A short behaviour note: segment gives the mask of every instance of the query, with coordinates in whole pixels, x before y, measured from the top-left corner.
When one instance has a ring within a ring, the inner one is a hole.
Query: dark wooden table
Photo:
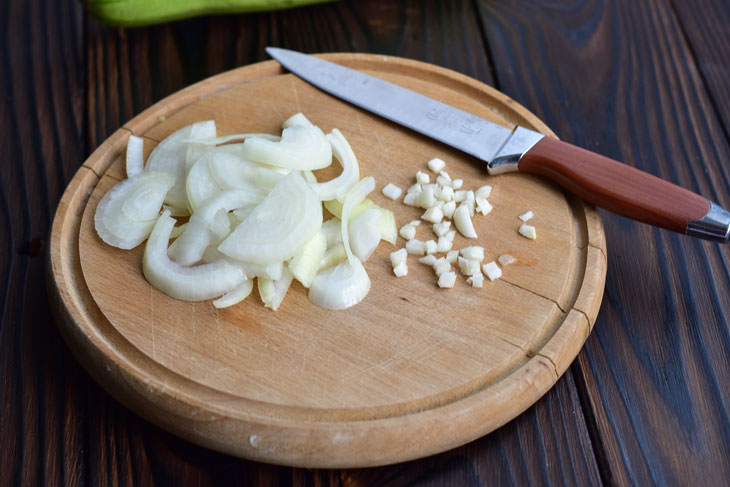
[[[608,275],[601,313],[582,352],[554,388],[525,413],[492,434],[450,452],[407,463],[371,469],[330,471],[285,468],[236,459],[190,444],[156,428],[121,406],[92,381],[67,349],[52,318],[45,289],[45,246],[55,207],[68,181],[91,151],[128,119],[164,96],[216,73],[265,59],[264,46],[273,45],[308,52],[361,51],[409,57],[448,67],[495,86],[540,116],[562,138],[676,182],[730,208],[730,4],[725,0],[564,0],[560,1],[456,0],[451,1],[385,0],[345,1],[273,13],[195,19],[146,28],[123,30],[106,27],[86,15],[78,1],[0,1],[0,264],[0,485],[157,484],[366,485],[727,485],[730,481],[730,257],[729,246],[702,242],[603,213],[608,245]]]

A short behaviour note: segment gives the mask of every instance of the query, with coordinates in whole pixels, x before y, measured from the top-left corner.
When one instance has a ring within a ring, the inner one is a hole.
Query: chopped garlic
[[[415,226],[410,223],[401,227],[400,232],[401,237],[405,239],[406,240],[410,240],[414,238],[416,234],[416,230]]]
[[[416,172],[416,179],[417,183],[424,184],[428,184],[430,181],[430,177],[428,174],[421,171]]]
[[[460,255],[466,259],[475,260],[481,262],[484,258],[484,248],[480,246],[471,246],[460,249]]]
[[[454,200],[456,203],[460,203],[466,200],[467,191],[465,190],[458,190],[454,192]]]
[[[416,200],[416,206],[426,209],[433,207],[436,203],[435,195],[435,191],[433,187],[429,186],[424,188],[421,192],[417,194],[418,196]]]
[[[408,268],[407,264],[404,262],[399,264],[393,268],[393,271],[396,277],[402,277],[407,275],[408,273]]]
[[[527,211],[527,212],[519,216],[520,217],[518,218],[524,222],[526,222],[535,216],[533,211]]]
[[[423,257],[421,257],[417,260],[421,263],[433,266],[437,259],[434,255],[430,254]]]
[[[445,252],[450,251],[453,245],[453,242],[444,236],[440,237],[439,238],[437,244],[437,252],[441,253]]]
[[[426,243],[417,239],[410,239],[406,244],[406,249],[408,253],[418,255],[426,255]]]
[[[476,197],[476,211],[480,212],[482,215],[486,215],[492,211],[493,207],[488,201],[487,199]]]
[[[458,264],[462,274],[466,276],[471,276],[480,273],[480,262],[475,260],[467,259],[459,256],[458,260]]]
[[[418,206],[419,196],[420,196],[420,192],[416,193],[407,193],[403,200],[403,203],[410,206]]]
[[[493,261],[482,266],[483,271],[490,280],[491,281],[498,279],[502,276],[502,272],[498,265]]]
[[[460,189],[463,185],[463,179],[454,179],[452,182],[452,187],[455,191],[456,190]]]
[[[438,176],[437,179],[437,184],[443,187],[451,187],[452,181],[442,176]]]
[[[428,163],[428,165],[429,169],[435,173],[438,173],[445,167],[446,163],[442,160],[438,158],[432,158]]]
[[[390,183],[383,188],[382,193],[391,200],[395,200],[399,198],[402,193],[402,189],[399,187],[391,183]]]
[[[443,178],[449,181],[451,181],[451,178],[447,172],[442,170],[442,171],[439,172],[439,175]]]
[[[491,195],[492,187],[488,185],[485,185],[476,190],[475,195],[476,198],[481,198],[486,199]]]
[[[468,205],[464,203],[455,210],[453,217],[456,229],[466,238],[478,238],[472,222]]]
[[[458,262],[457,261],[459,255],[459,251],[457,250],[452,250],[447,253],[447,254],[445,258],[447,262],[452,263]]]
[[[442,221],[444,222],[437,223],[433,225],[433,230],[436,235],[440,237],[444,236],[449,230],[451,225],[451,221]]]
[[[443,256],[434,262],[433,267],[435,272],[438,277],[445,272],[449,272],[451,269],[451,265]]]
[[[470,216],[473,217],[475,213],[475,195],[474,191],[469,190],[468,192],[467,190],[466,197],[464,203],[468,206],[469,210]]]
[[[479,274],[474,274],[474,275],[467,278],[467,283],[471,285],[472,287],[477,288],[483,288],[483,284],[484,278],[482,274],[478,273]]]
[[[444,235],[444,237],[452,242],[453,242],[456,234],[456,232],[455,230],[451,230]]]
[[[434,240],[429,240],[425,242],[425,250],[426,254],[432,254],[437,252],[437,250],[438,246],[436,241]]]
[[[534,226],[531,226],[526,224],[522,224],[519,228],[518,230],[521,235],[529,239],[531,239],[535,240],[536,238],[536,231]]]
[[[437,224],[442,220],[444,215],[442,210],[437,206],[435,206],[430,208],[422,215],[422,219],[431,223]]]
[[[455,272],[444,272],[439,276],[438,283],[439,288],[452,288],[454,285],[456,280],[456,276]]]
[[[407,256],[407,251],[404,247],[398,250],[390,253],[390,260],[393,267],[395,267],[400,264],[406,262]]]
[[[499,256],[498,261],[501,266],[504,267],[514,263],[518,260],[512,256],[508,254],[504,254]]]
[[[456,204],[453,200],[451,201],[445,202],[442,206],[442,210],[444,214],[444,216],[451,219],[456,208]]]
[[[454,197],[454,193],[453,188],[452,188],[448,186],[444,186],[441,191],[438,197],[441,200],[446,202],[451,201],[452,201]]]
[[[407,189],[407,194],[416,193],[420,193],[423,189],[420,183],[415,183]]]

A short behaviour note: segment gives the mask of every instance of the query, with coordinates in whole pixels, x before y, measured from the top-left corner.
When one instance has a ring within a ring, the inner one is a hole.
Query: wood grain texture
[[[604,307],[575,370],[604,482],[612,484],[691,484],[702,478],[709,483],[723,483],[728,478],[730,439],[728,432],[728,341],[729,283],[727,246],[704,243],[661,231],[604,213],[610,255]],[[480,2],[497,75],[497,86],[534,110],[566,140],[659,175],[719,202],[726,202],[729,188],[726,163],[729,149],[717,114],[705,90],[681,29],[682,16],[675,13],[667,2],[609,3],[586,1],[569,5],[525,3],[516,7],[503,2]],[[546,97],[536,88],[548,84],[552,96]],[[531,46],[531,55],[525,57],[522,46]]]
[[[53,228],[50,250],[52,287],[58,291],[59,320],[68,342],[88,371],[119,399],[144,416],[186,438],[243,457],[304,466],[368,466],[416,458],[460,445],[505,423],[532,404],[557,380],[583,345],[601,301],[606,260],[586,258],[588,250],[604,253],[602,227],[587,223],[593,210],[568,200],[558,188],[542,180],[512,174],[489,177],[466,156],[332,98],[289,74],[282,74],[277,62],[268,62],[233,71],[189,87],[145,111],[125,126],[149,140],[158,140],[195,121],[214,118],[220,133],[275,132],[292,111],[302,111],[327,132],[335,125],[345,133],[359,158],[362,174],[374,174],[405,188],[412,180],[415,168],[436,156],[448,161],[450,174],[477,185],[492,183],[495,211],[475,224],[489,261],[507,251],[518,260],[480,294],[461,281],[456,287],[460,306],[453,306],[453,295],[436,291],[431,270],[414,262],[408,280],[394,279],[387,256],[392,249],[379,247],[367,266],[373,286],[368,298],[344,314],[313,307],[302,288],[294,285],[279,311],[271,313],[253,299],[219,313],[208,303],[182,303],[151,289],[139,272],[142,248],[123,253],[102,243],[92,225],[97,201],[123,176],[123,158],[128,132],[119,129],[88,159],[63,196]],[[511,127],[520,120],[527,127],[546,129],[537,119],[500,93],[454,72],[407,60],[362,54],[331,56],[333,60],[364,70]],[[516,234],[520,205],[539,211],[534,220],[541,234],[538,244]],[[421,211],[395,206],[400,222],[416,219]],[[394,203],[375,193],[374,202],[391,208]],[[427,309],[441,309],[451,317],[447,321],[437,313],[423,313]],[[455,247],[474,244],[459,237]],[[542,352],[550,346],[552,358]]]

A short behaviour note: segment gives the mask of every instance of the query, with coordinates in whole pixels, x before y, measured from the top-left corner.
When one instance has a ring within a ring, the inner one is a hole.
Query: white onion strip
[[[253,279],[247,279],[236,287],[234,288],[212,303],[215,308],[222,309],[235,305],[247,298],[252,292],[254,282]]]
[[[375,189],[375,181],[372,176],[368,176],[356,184],[348,193],[344,201],[342,209],[341,227],[342,239],[349,261],[354,265],[355,258],[350,247],[349,238],[349,224],[350,214],[357,205],[364,200],[367,195]]]
[[[342,200],[350,189],[357,183],[360,177],[359,166],[355,155],[351,147],[341,132],[337,129],[333,129],[331,133],[326,136],[332,148],[332,153],[342,166],[342,171],[340,175],[329,181],[312,185],[313,189],[320,199],[324,201],[336,199]]]
[[[224,260],[192,267],[184,267],[170,260],[167,254],[167,246],[170,234],[175,224],[175,220],[169,216],[169,212],[164,212],[155,225],[146,245],[143,260],[143,272],[145,277],[151,285],[173,298],[189,301],[200,301],[214,298],[228,292],[246,280],[246,275],[242,269]]]
[[[144,168],[143,147],[143,139],[134,135],[130,135],[127,146],[126,155],[126,169],[127,177],[131,178],[142,172]]]

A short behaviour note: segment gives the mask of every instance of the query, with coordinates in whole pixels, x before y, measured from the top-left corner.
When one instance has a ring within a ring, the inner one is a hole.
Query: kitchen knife
[[[467,153],[486,162],[489,174],[517,171],[544,176],[584,199],[605,209],[649,224],[692,236],[727,243],[730,239],[730,212],[697,194],[617,161],[519,126],[511,130],[381,79],[318,58],[293,51],[269,47],[267,53],[289,71],[322,90],[346,101]]]

